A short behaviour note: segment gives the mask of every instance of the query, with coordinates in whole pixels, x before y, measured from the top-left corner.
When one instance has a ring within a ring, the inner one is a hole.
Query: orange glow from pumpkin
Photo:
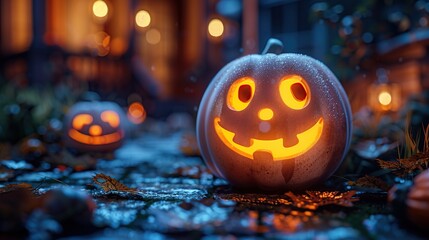
[[[98,125],[92,125],[89,129],[89,134],[93,136],[98,136],[102,134],[102,128]]]
[[[121,140],[123,136],[122,132],[117,132],[109,134],[98,136],[91,136],[81,133],[78,131],[74,129],[70,129],[69,132],[69,136],[74,140],[81,143],[91,145],[100,145],[113,143],[117,142]]]
[[[255,83],[253,79],[248,77],[244,77],[244,78],[239,79],[236,81],[231,85],[227,95],[227,104],[230,109],[236,111],[242,111],[248,106],[252,99],[254,95],[255,89]]]
[[[317,143],[321,136],[323,130],[324,122],[322,117],[311,127],[303,132],[297,134],[298,143],[290,147],[284,147],[283,139],[281,138],[270,140],[264,140],[252,138],[250,140],[251,145],[247,147],[236,143],[233,140],[235,133],[227,130],[220,126],[220,118],[217,116],[214,120],[214,127],[218,136],[227,147],[233,151],[241,155],[250,159],[254,159],[253,154],[258,151],[270,152],[274,161],[280,161],[297,157],[305,153]]]
[[[103,122],[109,123],[110,126],[114,128],[116,128],[118,127],[120,123],[120,119],[118,114],[116,112],[109,110],[101,113],[101,118]]]
[[[290,108],[296,110],[300,110],[306,107],[310,101],[311,98],[310,89],[305,80],[301,77],[297,75],[294,75],[283,78],[280,84],[279,89],[281,98],[286,105]]]
[[[72,123],[72,127],[76,129],[81,129],[84,125],[88,125],[92,123],[93,119],[93,117],[91,115],[87,114],[80,114],[76,116],[73,119]]]
[[[78,131],[86,125],[90,125],[93,121],[93,117],[88,114],[79,114],[74,117],[72,123],[73,128],[69,130],[69,136],[76,141],[82,143],[92,145],[99,145],[108,144],[120,141],[123,136],[122,132],[117,132],[105,135],[102,135],[103,131],[101,126],[95,125],[90,126],[88,131],[89,135],[84,134]],[[116,112],[112,111],[104,111],[101,115],[101,119],[105,122],[110,124],[114,128],[118,127],[120,122],[119,116]]]
[[[136,124],[139,124],[143,122],[146,118],[146,112],[142,104],[137,102],[135,102],[131,104],[128,109],[128,117],[130,121]]]
[[[265,109],[261,109],[258,113],[258,117],[262,120],[268,120],[272,119],[273,115],[274,115],[273,111],[269,108],[263,108]]]

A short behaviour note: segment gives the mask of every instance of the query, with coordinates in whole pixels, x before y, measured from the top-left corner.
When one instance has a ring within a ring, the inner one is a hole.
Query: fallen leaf
[[[380,189],[384,191],[386,191],[390,188],[388,184],[386,182],[379,178],[373,176],[369,176],[367,175],[365,176],[360,178],[355,181],[349,181],[348,183],[350,186],[354,186],[366,188],[373,188]]]
[[[329,205],[337,205],[347,207],[352,207],[354,202],[359,200],[359,198],[354,196],[357,193],[354,191],[349,191],[342,193],[338,191],[306,191],[306,194],[301,194],[295,195],[294,193],[290,192],[285,193],[285,195],[292,199],[292,205],[299,208],[314,210],[322,206]]]
[[[418,173],[426,169],[428,169],[429,165],[429,152],[421,152],[413,155],[407,158],[398,159],[393,161],[388,161],[377,159],[378,164],[381,168],[390,170],[396,175],[402,178],[406,178],[408,176],[414,176]]]
[[[92,179],[94,183],[98,185],[106,192],[112,191],[131,192],[137,192],[136,188],[131,188],[121,183],[117,180],[105,174],[101,173],[95,175]]]
[[[260,194],[252,193],[245,193],[227,192],[219,191],[215,193],[215,199],[230,200],[239,203],[249,205],[247,204],[258,205],[291,205],[291,203],[288,198],[284,197],[284,195],[277,194],[273,195]]]

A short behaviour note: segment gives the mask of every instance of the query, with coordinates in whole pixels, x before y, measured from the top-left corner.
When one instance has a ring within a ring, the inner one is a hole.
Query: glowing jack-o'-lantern
[[[66,146],[82,151],[112,151],[119,147],[122,143],[124,136],[123,122],[124,120],[124,113],[120,107],[116,103],[110,102],[80,102],[73,106],[68,113],[65,119],[65,142]]]
[[[343,88],[332,72],[320,62],[310,57],[298,54],[280,54],[283,45],[277,40],[271,38],[263,55],[251,55],[240,58],[226,65],[215,77],[205,92],[199,108],[197,123],[197,137],[202,156],[210,169],[217,175],[227,179],[232,185],[243,188],[258,188],[264,190],[278,190],[304,188],[313,184],[322,183],[336,170],[348,150],[351,138],[352,127],[350,106]]]

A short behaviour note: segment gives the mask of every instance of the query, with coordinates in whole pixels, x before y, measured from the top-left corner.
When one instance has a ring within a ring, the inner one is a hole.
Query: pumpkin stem
[[[268,39],[268,40],[264,50],[263,49],[262,54],[272,53],[277,54],[281,54],[283,49],[283,44],[280,40],[273,38],[272,38]]]

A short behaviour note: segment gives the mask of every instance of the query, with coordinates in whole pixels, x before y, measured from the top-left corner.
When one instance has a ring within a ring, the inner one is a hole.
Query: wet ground
[[[49,218],[39,216],[33,211],[24,224],[25,233],[8,233],[0,235],[1,239],[15,238],[46,239],[57,237],[68,239],[153,239],[175,238],[192,239],[198,238],[213,239],[224,238],[233,240],[237,237],[250,238],[318,239],[424,239],[424,235],[402,224],[392,214],[386,203],[386,193],[381,191],[361,191],[352,192],[335,183],[337,189],[326,187],[317,192],[303,192],[270,194],[239,192],[229,187],[226,181],[214,177],[207,169],[199,156],[185,156],[181,150],[180,145],[183,140],[183,133],[165,134],[145,132],[128,141],[108,159],[102,155],[96,157],[72,156],[68,161],[95,161],[93,169],[77,171],[59,171],[58,168],[47,170],[27,171],[19,161],[9,162],[7,166],[3,164],[3,169],[20,169],[18,174],[6,182],[0,182],[0,188],[12,183],[29,183],[40,197],[51,188],[64,187],[85,192],[93,198],[96,204],[91,222],[87,224],[64,226],[65,222],[58,224],[49,222]],[[121,190],[104,191],[93,179],[95,175],[101,173],[116,179],[128,188]],[[85,219],[77,213],[71,213],[77,215],[78,222]],[[60,215],[67,214],[61,211]]]

